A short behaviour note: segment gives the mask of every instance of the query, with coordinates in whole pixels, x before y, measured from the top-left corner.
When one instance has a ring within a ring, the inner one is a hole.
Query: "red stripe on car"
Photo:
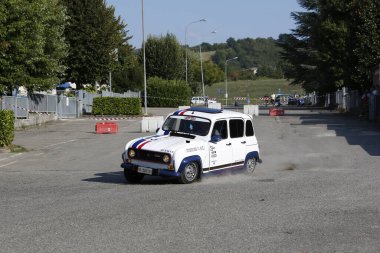
[[[142,149],[142,147],[146,145],[146,144],[150,142],[151,141],[147,141],[143,142],[137,146],[137,149]]]

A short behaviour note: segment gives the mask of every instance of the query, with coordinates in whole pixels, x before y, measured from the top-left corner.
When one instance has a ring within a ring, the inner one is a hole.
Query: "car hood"
[[[166,136],[154,136],[142,138],[133,141],[129,144],[128,148],[132,148],[160,152],[168,153],[172,154],[180,148],[196,148],[205,143],[205,141],[200,139],[193,139],[181,137],[165,135]]]

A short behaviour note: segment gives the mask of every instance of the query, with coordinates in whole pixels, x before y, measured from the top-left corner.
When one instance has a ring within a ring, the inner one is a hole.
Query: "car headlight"
[[[134,158],[136,156],[136,152],[132,149],[130,149],[128,153],[128,155],[130,158]]]
[[[170,161],[170,156],[166,154],[164,155],[163,155],[162,159],[164,163],[169,163]]]

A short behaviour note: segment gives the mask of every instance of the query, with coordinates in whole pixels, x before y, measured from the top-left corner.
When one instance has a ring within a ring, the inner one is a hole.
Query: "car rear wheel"
[[[248,174],[253,174],[254,171],[256,167],[257,163],[257,159],[255,158],[250,158],[252,159],[248,159],[246,165],[246,170]]]
[[[197,163],[196,162],[192,162],[188,164],[187,164],[181,173],[180,177],[179,178],[180,183],[187,184],[192,183],[197,180],[199,172],[199,167]]]
[[[139,183],[143,180],[144,176],[145,175],[134,171],[133,171],[125,169],[124,170],[124,176],[126,180],[130,183]]]

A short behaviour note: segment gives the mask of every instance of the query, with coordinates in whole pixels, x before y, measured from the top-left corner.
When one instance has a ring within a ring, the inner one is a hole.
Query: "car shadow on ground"
[[[376,123],[361,119],[351,115],[339,114],[325,114],[321,114],[311,115],[304,115],[300,117],[301,125],[316,125],[321,124],[327,126],[327,130],[331,130],[335,131],[337,137],[344,137],[349,145],[358,145],[364,150],[371,156],[380,156],[380,150],[379,146],[380,140],[380,126]]]
[[[118,171],[116,172],[107,172],[94,174],[94,177],[85,179],[82,179],[82,181],[96,183],[120,184],[124,185],[125,184],[129,184],[125,179],[123,173],[123,171]],[[178,184],[178,180],[174,178],[166,178],[149,176],[145,176],[142,182],[138,184],[145,185],[159,185],[174,184]]]

